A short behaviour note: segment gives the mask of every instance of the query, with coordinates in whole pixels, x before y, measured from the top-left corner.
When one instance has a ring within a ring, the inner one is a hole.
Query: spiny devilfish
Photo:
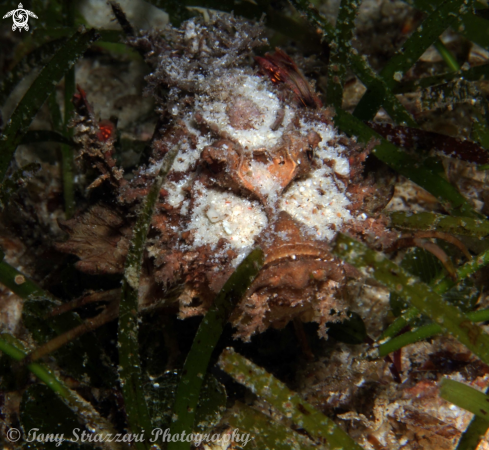
[[[332,112],[324,108],[311,86],[294,62],[281,50],[252,60],[253,49],[264,44],[261,27],[228,15],[215,16],[207,23],[198,18],[185,22],[180,29],[168,28],[133,39],[132,44],[144,52],[153,72],[147,77],[148,91],[157,98],[160,121],[152,143],[153,153],[148,166],[137,171],[131,181],[126,181],[112,158],[114,140],[105,132],[103,140],[87,101],[78,98],[77,138],[83,148],[82,157],[103,172],[91,189],[108,182],[117,198],[115,205],[96,204],[80,217],[63,224],[71,238],[57,248],[79,255],[79,269],[93,273],[122,273],[133,222],[130,214],[138,207],[157,173],[160,161],[169,149],[178,146],[180,151],[162,190],[152,223],[140,291],[142,307],[162,300],[170,286],[184,284],[184,290],[174,302],[182,318],[204,313],[221,287],[239,263],[254,246],[261,245],[266,255],[265,266],[231,317],[237,336],[245,340],[271,326],[283,327],[292,319],[318,322],[323,336],[326,322],[342,319],[348,305],[341,294],[346,281],[345,266],[332,256],[328,245],[338,231],[346,231],[361,238],[382,236],[386,231],[381,220],[373,218],[367,199],[376,189],[361,176],[363,162],[368,152],[337,132],[331,122]]]

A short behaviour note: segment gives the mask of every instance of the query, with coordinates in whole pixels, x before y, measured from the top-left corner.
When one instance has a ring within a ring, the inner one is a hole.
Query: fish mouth
[[[274,253],[267,253],[265,259],[264,268],[281,262],[287,260],[297,260],[307,258],[312,258],[319,261],[326,257],[328,258],[325,254],[325,249],[311,243],[302,243],[297,244],[283,244],[272,252]]]

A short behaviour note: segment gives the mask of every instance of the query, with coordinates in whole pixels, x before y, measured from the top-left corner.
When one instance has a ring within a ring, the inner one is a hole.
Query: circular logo
[[[11,442],[16,442],[20,439],[21,435],[21,431],[15,428],[10,428],[7,432],[7,439]]]
[[[28,15],[25,10],[21,9],[18,9],[14,12],[13,17],[13,21],[16,26],[20,28],[22,28],[27,24],[28,20]]]

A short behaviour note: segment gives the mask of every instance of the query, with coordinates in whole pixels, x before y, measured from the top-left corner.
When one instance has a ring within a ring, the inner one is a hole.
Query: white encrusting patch
[[[208,135],[202,135],[199,130],[195,129],[191,121],[187,120],[185,123],[188,129],[196,138],[197,143],[195,148],[193,148],[189,145],[188,141],[181,144],[179,152],[172,166],[172,172],[186,172],[190,169],[193,169],[197,163],[204,148],[212,143],[212,141]],[[167,181],[164,187],[169,192],[166,202],[175,208],[180,206],[186,197],[184,189],[190,186],[192,179],[192,175],[187,175],[178,182]],[[186,214],[186,208],[182,208],[181,215]]]
[[[280,209],[285,211],[290,214],[293,218],[307,226],[309,232],[319,239],[326,239],[331,240],[335,236],[335,232],[332,226],[338,227],[342,225],[344,221],[352,218],[350,213],[346,208],[350,202],[343,192],[337,188],[331,177],[325,177],[326,169],[315,171],[310,178],[295,183],[283,196],[280,203]]]
[[[172,166],[172,171],[177,172],[185,172],[194,166],[199,159],[203,148],[212,143],[212,141],[208,135],[202,135],[199,130],[195,129],[188,120],[186,123],[188,129],[197,139],[197,143],[196,148],[191,148],[188,142],[182,143],[180,146],[179,152]]]
[[[346,207],[351,203],[345,193],[345,187],[341,181],[334,177],[334,173],[344,176],[349,176],[349,165],[348,158],[342,155],[345,149],[342,145],[329,146],[328,143],[336,137],[336,133],[333,127],[322,123],[308,123],[301,121],[301,133],[305,135],[312,130],[318,133],[321,138],[319,146],[315,151],[315,159],[320,161],[321,166],[310,174],[309,178],[294,182],[283,195],[279,205],[280,209],[289,213],[292,217],[306,226],[306,230],[317,238],[332,240],[336,234],[335,230],[346,221],[352,219],[350,212]],[[325,162],[334,162],[334,169],[330,168]]]
[[[230,136],[237,141],[246,149],[251,150],[264,147],[269,149],[276,144],[282,135],[285,128],[290,121],[292,114],[289,106],[281,104],[276,94],[269,90],[270,82],[262,77],[248,74],[240,69],[235,69],[220,77],[218,83],[209,87],[205,95],[201,95],[195,104],[202,112],[203,118],[208,124],[216,126],[220,131]],[[228,111],[229,105],[236,101],[246,101],[251,102],[258,112],[257,116],[250,119],[251,129],[236,129],[231,125]],[[277,116],[282,108],[284,108],[284,118],[282,124],[275,131],[271,128],[275,123]]]
[[[208,244],[215,245],[222,238],[228,240],[232,247],[238,250],[246,250],[253,245],[255,238],[268,223],[266,214],[258,201],[251,201],[240,197],[230,192],[224,192],[219,190],[206,188],[198,181],[193,188],[200,193],[192,209],[190,220],[187,230],[192,231],[194,240],[192,244],[196,247]]]
[[[170,204],[174,208],[179,206],[185,199],[185,195],[183,188],[189,186],[191,177],[187,176],[178,182],[167,182],[164,187],[169,193],[166,199],[166,203]]]

